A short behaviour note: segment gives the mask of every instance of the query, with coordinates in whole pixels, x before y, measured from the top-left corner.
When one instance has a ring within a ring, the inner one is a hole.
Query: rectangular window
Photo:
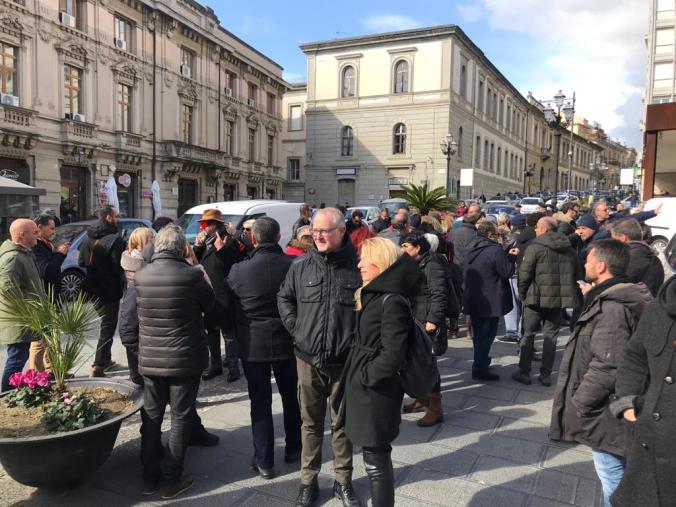
[[[476,139],[475,148],[475,159],[474,164],[475,168],[479,168],[481,164],[481,137],[477,135]]]
[[[81,5],[79,0],[59,0],[59,7],[61,24],[80,30],[84,30],[84,25],[83,6]]]
[[[67,64],[64,64],[64,112],[68,115],[77,114],[81,112],[81,80],[82,70]]]
[[[458,158],[462,160],[463,156],[463,128],[459,127],[458,131],[457,150],[457,154]]]
[[[511,127],[511,106],[509,105],[507,106],[506,119],[506,127],[507,131],[510,131]]]
[[[673,18],[674,14],[675,2],[674,0],[657,0],[657,20],[664,20]]]
[[[274,145],[275,137],[272,135],[268,135],[267,138],[267,163],[268,167],[272,167],[274,164]]]
[[[117,104],[118,112],[119,130],[127,132],[131,132],[131,87],[121,83],[117,83]]]
[[[302,130],[302,105],[291,105],[289,109],[289,122],[288,131],[298,131]]]
[[[237,95],[236,88],[236,84],[237,77],[234,73],[227,71],[226,70],[225,75],[225,84],[226,94],[234,97]]]
[[[115,14],[114,21],[114,34],[116,47],[130,51],[131,47],[132,36],[133,30],[131,22]]]
[[[0,59],[1,87],[2,93],[13,95],[18,95],[18,90],[16,84],[17,62],[17,57],[18,49],[13,46],[5,44],[0,42],[1,60]]]
[[[665,28],[656,30],[655,43],[655,54],[660,55],[668,54],[672,54],[674,50],[674,28]]]
[[[499,125],[503,125],[503,121],[504,113],[503,114],[504,108],[504,99],[502,96],[500,99],[499,105],[498,120]]]
[[[498,121],[497,120],[498,102],[497,93],[494,93],[493,98],[493,113],[492,118],[493,116],[494,121]]]
[[[491,143],[490,148],[490,159],[489,168],[492,172],[493,171],[495,166],[494,165],[495,146],[494,143]]]
[[[483,157],[483,167],[486,171],[487,170],[489,166],[489,144],[488,140],[484,140]]]
[[[192,144],[192,131],[193,109],[191,106],[184,104],[180,107],[182,108],[181,139],[184,143],[188,144]]]
[[[275,115],[276,113],[276,109],[275,105],[276,97],[274,94],[268,92],[267,97],[267,113],[271,115]]]
[[[256,104],[257,92],[257,87],[256,85],[252,83],[248,83],[248,93],[247,97],[249,101],[249,105],[255,106]]]
[[[496,173],[500,176],[501,170],[502,153],[500,147],[498,147],[497,152],[497,158],[496,163],[497,161]]]
[[[290,181],[300,181],[300,158],[287,158],[287,179]]]
[[[194,54],[189,48],[181,47],[181,66],[180,71],[182,76],[189,77],[194,77]]]
[[[224,150],[226,154],[231,155],[232,151],[234,135],[234,121],[225,121],[225,143]]]
[[[478,102],[477,107],[479,111],[483,112],[484,110],[484,82],[480,80],[478,90]]]
[[[248,132],[248,162],[254,162],[255,158],[255,152],[256,142],[255,144],[256,136],[256,129],[250,128]]]
[[[486,111],[484,112],[488,115],[490,115],[492,110],[492,92],[490,88],[488,88],[487,91]]]
[[[467,60],[463,58],[461,66],[460,77],[460,95],[464,98],[466,98],[467,92],[467,88],[468,74],[467,70],[468,64]]]

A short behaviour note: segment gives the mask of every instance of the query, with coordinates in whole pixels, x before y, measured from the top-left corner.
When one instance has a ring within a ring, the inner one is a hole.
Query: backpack
[[[433,354],[433,343],[422,324],[414,317],[407,299],[397,294],[386,294],[383,300],[383,306],[389,297],[399,297],[405,300],[414,323],[409,332],[407,358],[405,365],[398,373],[399,383],[406,394],[415,399],[421,399],[429,395],[437,382],[439,374],[435,358]]]

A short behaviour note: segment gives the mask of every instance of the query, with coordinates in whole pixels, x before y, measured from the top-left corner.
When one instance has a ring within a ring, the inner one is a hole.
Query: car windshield
[[[524,198],[521,202],[522,205],[536,205],[540,203],[540,199],[536,198]]]
[[[400,208],[401,207],[406,205],[406,203],[402,201],[398,201],[400,202],[385,202],[381,203],[380,207],[381,209],[386,208],[388,209],[389,213],[390,216],[394,216]]]
[[[175,222],[181,227],[186,238],[191,244],[194,243],[196,235],[200,232],[199,218],[200,220],[202,214],[184,214]],[[231,222],[237,227],[239,227],[243,218],[243,215],[223,215],[223,219],[227,222]]]
[[[66,224],[60,226],[56,228],[55,233],[53,240],[54,245],[58,245],[67,242],[71,242],[79,235],[87,229],[91,224]]]
[[[488,208],[487,213],[490,214],[498,214],[503,212],[509,214],[513,212],[515,208],[511,206],[492,206]]]

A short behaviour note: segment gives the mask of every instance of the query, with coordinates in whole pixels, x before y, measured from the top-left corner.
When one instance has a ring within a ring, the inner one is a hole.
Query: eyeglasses
[[[313,236],[319,236],[323,235],[325,236],[338,229],[340,227],[331,227],[333,228],[323,229],[312,229],[311,232]]]

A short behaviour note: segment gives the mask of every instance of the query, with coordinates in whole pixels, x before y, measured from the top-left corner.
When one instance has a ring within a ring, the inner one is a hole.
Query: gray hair
[[[343,213],[339,209],[331,207],[326,207],[328,208],[319,209],[315,214],[313,218],[313,222],[318,216],[323,215],[329,215],[332,220],[332,227],[345,227],[345,219]]]
[[[510,220],[510,218],[508,214],[504,212],[500,212],[498,215],[497,220],[498,225],[508,225]]]
[[[595,213],[596,212],[598,207],[602,204],[607,205],[607,203],[605,199],[600,199],[592,204],[591,208],[593,213]]]
[[[173,224],[169,224],[159,231],[155,240],[154,245],[155,252],[168,252],[179,258],[184,258],[184,247],[186,239],[179,227]]]
[[[256,219],[252,227],[252,234],[257,243],[278,243],[280,236],[280,227],[278,222],[274,219],[270,217],[261,217],[261,218]]]

